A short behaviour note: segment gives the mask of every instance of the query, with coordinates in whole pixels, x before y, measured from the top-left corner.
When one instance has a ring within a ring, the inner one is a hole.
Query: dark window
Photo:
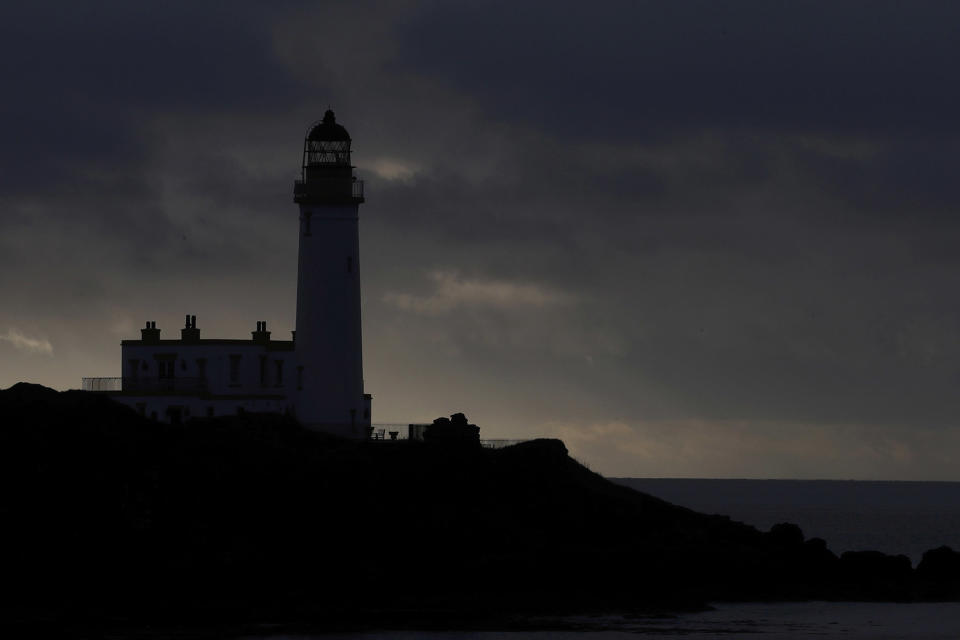
[[[129,359],[129,365],[131,376],[135,381],[138,377],[139,363],[140,363],[139,359]]]
[[[200,358],[195,362],[197,363],[198,377],[202,380],[206,380],[206,368],[207,360],[204,358]]]
[[[364,419],[369,419],[370,417],[370,411],[369,409],[365,409],[364,412]]]
[[[267,386],[267,356],[261,355],[259,361],[260,386]]]
[[[157,420],[157,412],[155,411],[151,411],[151,416],[150,416],[152,420]]]
[[[238,384],[239,382],[241,355],[230,355],[230,384]]]
[[[182,371],[186,371],[187,367],[186,366],[186,362],[187,361],[183,360],[181,362],[181,369]]]
[[[308,211],[304,214],[304,218],[303,227],[305,236],[311,236],[311,215]]]
[[[275,360],[275,386],[282,386],[283,382],[283,360]]]
[[[351,423],[351,425],[354,425],[356,421],[356,409],[350,409]]]
[[[141,365],[141,369],[145,371],[149,370],[148,369],[148,364],[145,360]]]
[[[353,262],[352,256],[348,256],[347,259],[347,272],[350,273],[352,272]]]

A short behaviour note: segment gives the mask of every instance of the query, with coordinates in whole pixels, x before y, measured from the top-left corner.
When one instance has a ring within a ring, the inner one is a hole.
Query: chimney
[[[141,329],[141,340],[146,343],[157,343],[160,339],[160,330],[156,328],[156,321],[147,321],[145,328]]]
[[[185,317],[185,326],[181,330],[181,342],[197,342],[200,338],[200,331],[196,327],[196,315],[192,316],[188,314]]]
[[[257,343],[267,343],[270,339],[270,333],[267,329],[266,325],[267,325],[266,321],[257,321],[256,331],[252,332],[252,340]]]

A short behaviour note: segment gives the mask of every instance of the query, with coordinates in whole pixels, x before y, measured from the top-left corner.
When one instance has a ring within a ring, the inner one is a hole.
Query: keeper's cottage
[[[293,198],[299,207],[299,247],[296,324],[291,340],[274,340],[264,321],[257,322],[250,339],[202,339],[194,316],[187,315],[178,339],[163,338],[155,322],[148,320],[139,340],[122,340],[122,378],[84,378],[83,388],[103,392],[147,416],[175,423],[193,416],[216,416],[247,411],[290,413],[309,428],[357,438],[366,437],[371,423],[371,396],[363,388],[358,210],[364,200],[363,183],[354,176],[351,161],[351,139],[346,129],[338,123],[329,109],[321,120],[310,127],[305,138],[300,178],[294,182]]]

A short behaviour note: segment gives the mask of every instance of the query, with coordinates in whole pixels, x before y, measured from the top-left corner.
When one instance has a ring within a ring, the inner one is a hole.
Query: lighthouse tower
[[[294,183],[294,200],[299,206],[299,253],[295,341],[296,381],[293,403],[298,420],[307,427],[354,438],[367,437],[370,421],[371,398],[363,390],[358,209],[363,201],[363,183],[354,177],[351,162],[351,139],[346,129],[336,122],[333,111],[327,110],[322,120],[309,128],[304,144],[301,178]]]

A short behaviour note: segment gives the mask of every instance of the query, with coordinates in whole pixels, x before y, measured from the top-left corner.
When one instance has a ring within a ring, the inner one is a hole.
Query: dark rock
[[[775,544],[787,547],[795,547],[804,544],[804,537],[801,529],[798,525],[790,523],[780,523],[772,526],[767,535],[771,541]]]
[[[866,551],[848,551],[841,555],[839,565],[840,577],[847,589],[853,589],[854,599],[909,600],[912,596],[912,583],[913,573],[911,563],[906,555],[889,555],[878,551],[868,550]]]
[[[479,427],[469,423],[463,413],[455,413],[449,418],[444,417],[438,418],[424,431],[423,440],[428,443],[448,446],[471,447],[480,447]]]
[[[920,584],[921,594],[923,598],[940,600],[947,599],[955,600],[960,594],[960,553],[953,551],[948,545],[924,552],[916,571],[917,577]]]
[[[953,582],[960,581],[960,554],[947,546],[925,551],[917,568],[918,577],[929,580],[944,582]]]

